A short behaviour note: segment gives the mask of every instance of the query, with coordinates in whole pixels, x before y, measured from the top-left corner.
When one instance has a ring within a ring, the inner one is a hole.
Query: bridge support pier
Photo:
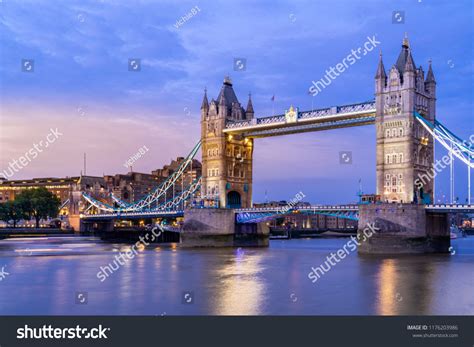
[[[68,221],[71,228],[72,227],[75,233],[82,231],[84,231],[80,229],[83,228],[83,224],[79,215],[74,214],[70,214],[68,217]]]
[[[448,253],[450,245],[450,231],[448,214],[429,213],[425,209],[424,205],[410,204],[394,204],[385,203],[379,204],[359,205],[359,220],[358,235],[359,245],[358,252],[361,254],[409,254],[432,253]],[[364,230],[369,225],[375,226],[375,232],[369,237],[364,237]]]
[[[264,247],[268,246],[269,238],[269,229],[265,223],[258,223],[241,225],[235,223],[235,212],[231,209],[205,209],[190,209],[185,211],[184,216],[184,223],[181,234],[181,246],[186,247],[229,247],[252,246]]]

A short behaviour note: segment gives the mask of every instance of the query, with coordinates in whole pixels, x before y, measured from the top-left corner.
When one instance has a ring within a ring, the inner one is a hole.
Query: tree
[[[15,199],[22,208],[24,212],[28,215],[29,219],[35,219],[37,229],[39,227],[39,223],[41,219],[53,218],[57,217],[61,203],[59,198],[44,187],[39,187],[41,188],[28,189],[19,194]]]
[[[8,201],[0,204],[0,220],[4,221],[8,224],[13,223],[13,227],[15,228],[18,221],[28,218],[28,215],[25,213],[23,208],[20,203],[16,200],[12,201]]]

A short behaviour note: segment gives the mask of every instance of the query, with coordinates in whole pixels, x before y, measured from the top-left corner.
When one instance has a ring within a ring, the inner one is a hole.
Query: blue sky
[[[282,113],[291,104],[306,109],[331,106],[371,100],[374,96],[374,78],[380,48],[359,60],[314,98],[307,94],[311,81],[322,78],[326,69],[336,64],[373,35],[379,40],[387,70],[396,61],[405,31],[409,38],[416,64],[427,70],[427,60],[432,59],[438,90],[437,118],[457,134],[466,140],[474,131],[473,98],[473,1],[438,1],[428,0],[392,1],[196,1],[79,1],[21,1],[3,0],[0,4],[0,122],[1,170],[47,135],[50,128],[57,128],[65,135],[12,178],[78,175],[82,167],[83,151],[88,155],[88,174],[99,175],[127,172],[122,164],[144,144],[151,150],[133,166],[135,171],[148,172],[161,166],[178,155],[185,155],[199,139],[199,110],[205,86],[210,97],[217,97],[224,76],[230,74],[239,100],[245,105],[251,91],[256,115],[263,116],[272,114],[271,96],[275,94],[274,113]],[[360,177],[366,192],[375,191],[375,131],[372,125],[363,127],[256,140],[254,157],[254,200],[273,199],[290,199],[301,190],[312,202],[331,203],[354,201]],[[467,169],[458,161],[456,165],[456,194],[463,202],[467,194]],[[438,193],[447,195],[449,172],[443,172],[437,177]],[[339,151],[353,151],[353,165],[339,165]],[[34,59],[34,73],[21,72],[21,59]],[[130,72],[127,65],[130,58],[141,58],[141,72]],[[201,10],[178,28],[173,25],[196,6]],[[404,11],[405,24],[392,24],[392,11]],[[233,58],[246,58],[246,71],[234,71]],[[437,158],[446,153],[438,145]]]

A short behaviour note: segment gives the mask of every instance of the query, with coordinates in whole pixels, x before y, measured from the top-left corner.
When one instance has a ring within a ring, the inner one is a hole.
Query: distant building
[[[106,175],[104,177],[108,190],[117,198],[128,203],[139,200],[157,188],[165,179],[165,178],[150,174],[134,172],[130,172],[126,174]]]
[[[200,161],[196,159],[193,159],[179,179],[176,181],[174,189],[170,192],[171,194],[168,198],[179,194],[183,191],[187,189],[190,185],[202,175],[202,165]],[[163,181],[170,176],[179,169],[180,165],[185,161],[185,157],[179,157],[175,160],[172,160],[170,164],[163,166],[163,168],[152,171],[152,175],[159,177]]]
[[[103,199],[107,198],[107,187],[103,177],[89,176],[74,176],[76,177],[56,178],[52,177],[44,178],[38,178],[19,180],[12,180],[0,179],[0,203],[2,203],[15,200],[16,196],[22,192],[28,189],[43,187],[47,189],[54,194],[60,199],[62,207],[60,214],[68,214],[68,209],[67,202],[71,197],[72,191],[79,191],[86,192],[90,195],[102,200]]]
[[[170,176],[174,173],[185,160],[185,158],[179,156],[176,160],[172,160],[170,164],[166,165],[161,169],[154,170],[151,174],[134,172],[130,172],[126,174],[106,175],[102,177],[92,176],[80,176],[60,178],[49,177],[47,178],[38,178],[19,180],[9,180],[0,178],[0,203],[12,200],[23,190],[35,188],[44,187],[57,196],[61,200],[62,208],[60,214],[80,213],[83,206],[79,203],[71,207],[74,211],[69,211],[68,200],[73,201],[80,199],[80,193],[84,192],[96,199],[112,205],[111,192],[117,198],[129,203],[140,200],[152,192]],[[157,203],[161,203],[178,195],[190,185],[194,181],[201,176],[202,168],[201,164],[198,160],[194,159],[167,194],[160,199]],[[75,192],[75,198],[72,199],[73,192]]]

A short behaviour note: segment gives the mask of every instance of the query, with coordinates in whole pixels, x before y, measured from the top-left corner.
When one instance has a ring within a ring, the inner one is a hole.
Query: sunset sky
[[[467,139],[474,133],[473,26],[472,0],[447,2],[428,0],[392,1],[299,1],[292,4],[275,1],[126,1],[22,1],[2,0],[0,7],[0,172],[47,135],[52,127],[64,134],[11,179],[70,176],[79,175],[83,165],[83,152],[87,153],[87,175],[126,173],[123,163],[145,145],[150,150],[134,164],[134,171],[150,173],[178,156],[185,156],[200,138],[199,112],[205,86],[210,98],[216,98],[225,75],[231,76],[237,96],[244,107],[251,91],[256,116],[280,114],[292,104],[303,110],[324,107],[367,101],[374,99],[374,77],[379,57],[379,48],[360,59],[314,98],[307,93],[312,81],[322,78],[326,69],[334,66],[374,34],[380,42],[385,66],[388,70],[396,61],[404,35],[407,31],[416,64],[427,70],[427,61],[432,58],[437,85],[437,118],[461,138]],[[309,201],[317,203],[341,203],[355,201],[360,177],[366,193],[375,193],[375,130],[373,126],[255,140],[254,157],[254,200],[289,200],[302,190]],[[464,202],[467,195],[467,167],[456,160],[456,195]],[[449,171],[437,176],[438,198],[448,192]],[[353,165],[340,165],[339,151],[353,151]],[[141,72],[128,71],[128,61],[132,58],[141,59]],[[392,24],[392,11],[404,11],[405,24]],[[234,71],[234,58],[246,58],[246,71]],[[34,59],[34,72],[22,72],[22,62],[26,59]],[[196,7],[200,10],[176,29],[175,23]],[[446,154],[440,145],[436,147],[437,159]]]

